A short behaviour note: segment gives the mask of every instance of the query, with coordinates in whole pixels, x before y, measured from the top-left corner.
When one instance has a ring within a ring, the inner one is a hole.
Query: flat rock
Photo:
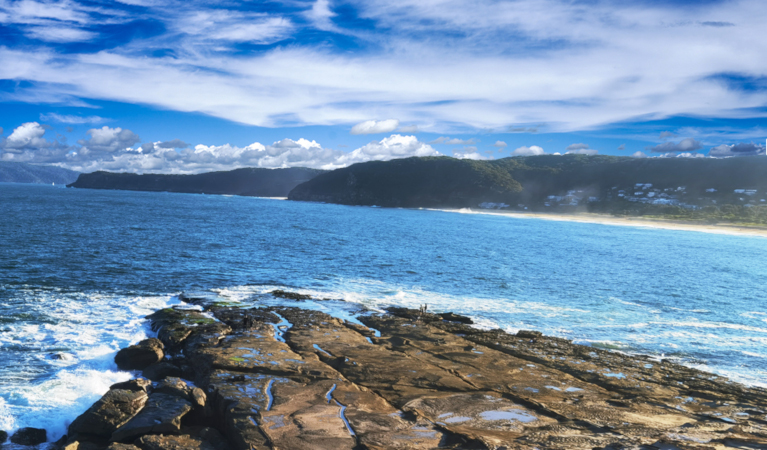
[[[111,441],[128,442],[146,434],[160,433],[179,434],[181,425],[181,419],[193,409],[190,401],[171,395],[153,392],[149,397],[143,409],[134,417],[115,431],[111,437]]]
[[[188,400],[192,390],[186,383],[186,382],[176,377],[166,377],[156,385],[152,392],[160,394],[160,393],[179,397]]]
[[[47,441],[47,430],[29,427],[18,429],[11,437],[10,440],[14,444],[31,446],[43,443]]]
[[[138,447],[134,445],[130,444],[116,443],[112,443],[105,449],[108,450],[143,450]]]
[[[201,438],[187,435],[173,436],[175,435],[149,435],[141,437],[137,440],[137,444],[144,450],[218,450],[214,445]]]
[[[141,370],[154,363],[161,361],[164,356],[163,349],[164,347],[161,341],[155,338],[150,338],[119,351],[115,357],[115,362],[120,370]]]
[[[143,408],[148,398],[147,394],[142,390],[111,389],[84,413],[75,419],[69,427],[70,434],[75,433],[89,434],[108,438],[121,426],[127,422]]]

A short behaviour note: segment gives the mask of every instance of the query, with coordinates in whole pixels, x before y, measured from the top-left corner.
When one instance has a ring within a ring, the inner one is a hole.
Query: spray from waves
[[[13,291],[12,296],[3,299],[0,316],[6,317],[0,331],[0,354],[6,364],[0,365],[0,429],[11,432],[23,427],[43,428],[47,430],[49,440],[55,440],[64,434],[69,423],[105,393],[111,384],[132,378],[131,373],[118,371],[113,362],[115,353],[120,349],[147,337],[149,333],[143,317],[158,309],[178,303],[178,298],[171,296],[128,296],[74,293],[47,288],[24,287]],[[9,311],[18,311],[23,304],[24,315],[4,314]]]

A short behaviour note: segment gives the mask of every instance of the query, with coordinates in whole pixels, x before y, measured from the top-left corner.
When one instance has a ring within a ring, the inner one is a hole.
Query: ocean
[[[670,359],[750,385],[767,387],[767,272],[762,265],[767,254],[767,239],[760,237],[543,220],[425,210],[371,208],[228,196],[66,189],[59,186],[0,184],[0,430],[10,431],[29,426],[46,428],[52,441],[64,434],[68,424],[103,394],[110,385],[133,375],[117,370],[112,361],[117,350],[151,335],[142,317],[155,310],[179,303],[179,292],[202,291],[245,305],[287,304],[319,309],[348,319],[393,305],[415,307],[426,304],[431,312],[451,311],[472,317],[480,328],[532,329],[597,347]],[[269,296],[275,288],[305,293],[321,300],[298,303]]]

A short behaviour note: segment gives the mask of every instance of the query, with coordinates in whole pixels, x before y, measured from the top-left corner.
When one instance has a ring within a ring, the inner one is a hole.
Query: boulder
[[[147,390],[151,388],[151,381],[147,379],[142,378],[138,378],[127,381],[118,383],[110,386],[110,390],[119,389],[123,390],[138,391],[142,391],[147,392]]]
[[[279,290],[275,290],[270,293],[275,297],[285,299],[298,300],[296,301],[309,300],[313,298],[309,295],[296,293],[287,291]]]
[[[154,388],[153,393],[160,393],[179,397],[188,400],[192,390],[182,379],[175,377],[166,377]]]
[[[0,444],[2,444],[7,440],[8,436],[7,432],[0,430]]]
[[[176,436],[158,435],[148,435],[140,438],[137,442],[143,450],[218,450],[215,446],[201,438],[187,435]]]
[[[524,330],[519,330],[516,334],[517,337],[524,338],[528,338],[533,339],[542,337],[542,333],[538,331]]]
[[[94,435],[106,438],[110,437],[112,433],[138,413],[144,406],[148,398],[146,392],[120,389],[113,389],[108,392],[84,413],[73,421],[69,428],[70,434],[79,433]]]
[[[444,320],[452,322],[456,322],[466,324],[472,324],[474,323],[472,319],[468,317],[460,315],[450,312],[446,313],[442,313],[438,315]]]
[[[181,419],[192,410],[192,405],[188,400],[171,395],[160,393],[152,393],[143,409],[129,421],[115,431],[110,440],[120,442],[130,442],[143,435],[153,433],[179,434],[181,425]]]
[[[137,344],[126,348],[119,351],[115,358],[115,362],[120,370],[142,370],[151,364],[156,363],[162,360],[164,356],[163,349],[164,347],[161,341],[155,338],[151,338],[140,342]]]
[[[182,375],[181,369],[176,365],[166,362],[157,362],[145,368],[142,372],[143,376],[153,381],[159,381],[167,377],[178,377]]]
[[[47,441],[47,435],[46,431],[47,430],[29,427],[19,429],[10,439],[13,444],[32,446],[30,445],[37,445]]]

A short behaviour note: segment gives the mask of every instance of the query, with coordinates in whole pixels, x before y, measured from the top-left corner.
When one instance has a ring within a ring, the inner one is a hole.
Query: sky
[[[331,169],[360,162],[415,156],[445,155],[459,158],[492,159],[523,155],[580,153],[648,157],[724,157],[764,155],[767,136],[767,1],[758,0],[301,0],[243,2],[186,0],[58,1],[0,0],[0,161],[52,164],[84,172],[103,170],[145,173],[192,173],[248,167],[311,167]]]

